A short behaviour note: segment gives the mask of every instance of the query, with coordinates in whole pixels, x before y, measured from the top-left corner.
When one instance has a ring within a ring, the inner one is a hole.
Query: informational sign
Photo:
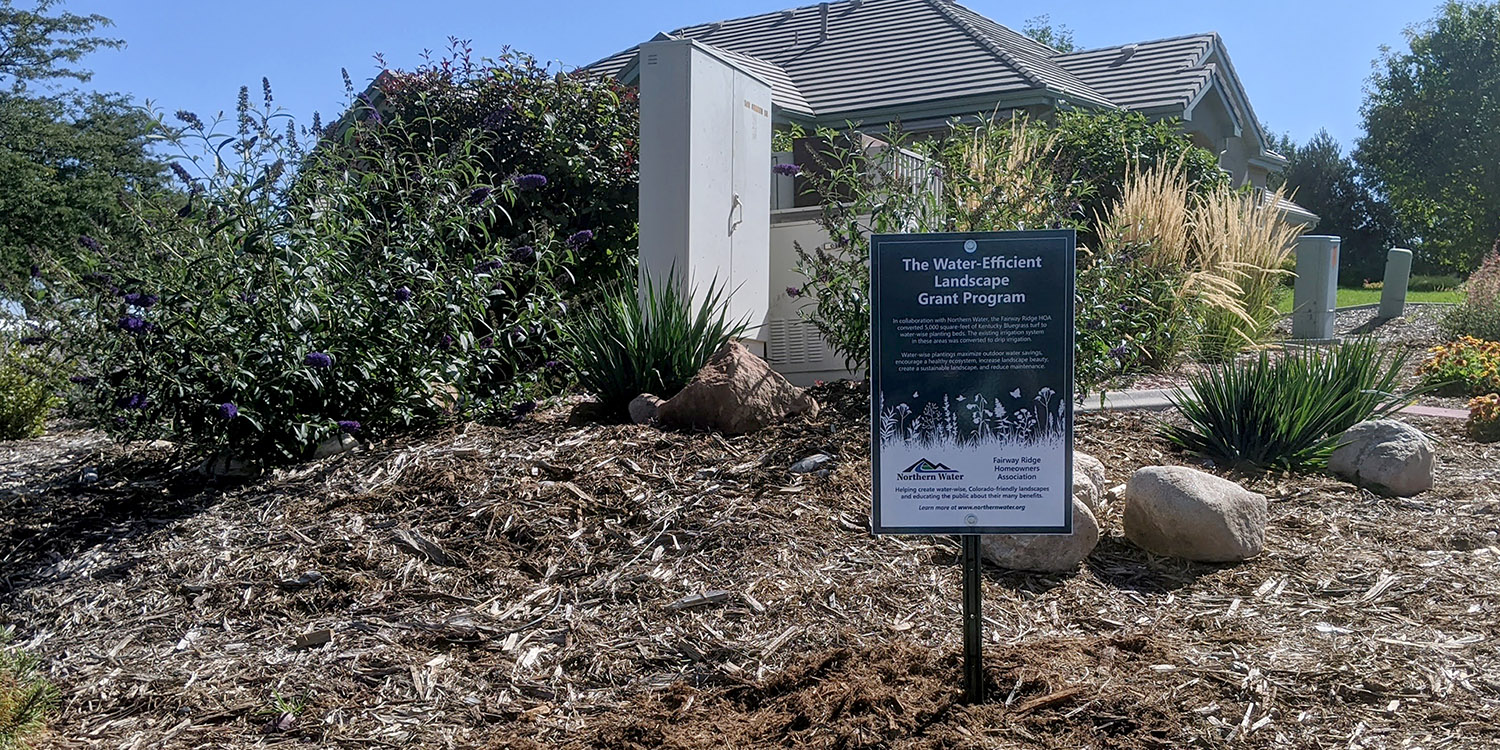
[[[896,235],[871,237],[872,311],[872,462],[874,495],[872,530],[877,534],[1072,534],[1072,438],[1075,235],[1072,230]]]

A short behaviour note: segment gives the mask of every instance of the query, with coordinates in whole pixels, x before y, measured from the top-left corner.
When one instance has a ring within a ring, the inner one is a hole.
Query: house
[[[907,131],[939,128],[953,118],[971,118],[1000,111],[1022,111],[1038,116],[1066,107],[1138,111],[1152,118],[1177,118],[1196,144],[1216,153],[1236,183],[1264,187],[1269,174],[1285,166],[1285,159],[1274,152],[1217,32],[1063,53],[948,0],[846,0],[677,29],[657,39],[690,39],[717,50],[761,76],[772,87],[773,123],[840,127],[850,120],[875,125],[898,119]],[[639,46],[585,66],[632,84],[640,79]]]
[[[973,119],[1019,112],[1043,119],[1055,111],[1078,108],[1137,111],[1153,118],[1176,118],[1195,143],[1215,153],[1236,184],[1261,187],[1286,161],[1273,151],[1219,35],[1210,33],[1063,53],[947,0],[844,0],[678,29],[585,67],[640,87],[642,104],[640,245],[643,275],[672,274],[701,289],[714,281],[731,287],[730,313],[751,318],[750,339],[776,368],[796,382],[848,375],[817,333],[798,313],[808,302],[791,299],[784,290],[802,284],[794,270],[797,247],[818,247],[827,241],[811,212],[792,199],[792,178],[771,176],[769,163],[791,161],[791,154],[771,154],[771,131],[859,123],[868,128],[897,120],[907,132],[938,131],[956,118]],[[1318,218],[1288,201],[1279,206],[1290,221],[1311,224]]]

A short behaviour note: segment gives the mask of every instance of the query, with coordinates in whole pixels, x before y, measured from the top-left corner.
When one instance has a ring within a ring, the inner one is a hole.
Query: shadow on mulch
[[[864,748],[887,747],[930,748],[969,747],[1004,738],[1050,748],[1093,746],[1102,741],[1114,748],[1164,747],[1177,732],[1161,691],[1133,687],[1130,679],[1164,656],[1164,647],[1143,634],[1090,638],[1056,638],[1020,646],[985,646],[986,702],[972,706],[961,704],[961,653],[938,653],[902,643],[843,648],[810,657],[804,664],[765,681],[705,690],[678,684],[604,720],[581,746],[593,748]],[[1086,672],[1097,676],[1079,685],[1077,678]]]
[[[195,472],[186,471],[169,451],[137,447],[112,447],[59,456],[53,461],[32,467],[23,485],[13,488],[0,516],[0,598],[4,601],[47,573],[48,567],[91,547],[125,540],[197,513],[217,502],[224,487]],[[124,576],[129,570],[113,568],[93,574],[97,577]],[[85,482],[83,474],[92,469],[98,480]]]

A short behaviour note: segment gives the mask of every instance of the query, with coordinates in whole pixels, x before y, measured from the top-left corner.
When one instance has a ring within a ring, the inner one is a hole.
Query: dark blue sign
[[[1071,534],[1072,437],[1075,234],[1072,230],[900,235],[877,235],[871,238],[872,338],[872,463],[874,496],[872,528],[876,534]]]

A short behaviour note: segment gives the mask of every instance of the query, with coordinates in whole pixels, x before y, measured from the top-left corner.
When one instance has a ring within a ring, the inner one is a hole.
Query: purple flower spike
[[[81,246],[93,252],[99,252],[103,249],[101,243],[97,240],[87,235],[84,235],[79,237],[78,241]]]
[[[595,235],[593,231],[585,229],[575,233],[567,238],[566,242],[571,247],[576,249],[592,241]]]
[[[170,168],[180,181],[186,186],[190,188],[196,187],[194,181],[190,173],[178,162],[170,162]]]
[[[356,434],[363,428],[360,422],[352,420],[341,420],[337,422],[337,426],[342,430],[350,434]]]
[[[80,375],[74,375],[69,378],[69,381],[75,384],[84,385],[90,385],[96,382],[96,378]]]
[[[30,268],[30,278],[35,279],[39,279],[41,276],[41,270],[39,265],[33,264]]]
[[[529,263],[535,259],[536,253],[533,247],[529,246],[522,246],[514,249],[511,254],[511,260],[517,263],[524,264]]]
[[[488,273],[496,270],[503,266],[503,261],[498,259],[478,263],[474,269],[476,273]]]
[[[1123,363],[1128,353],[1127,347],[1123,344],[1121,344],[1109,350],[1109,356]]]
[[[226,402],[218,406],[217,413],[220,418],[226,420],[231,420],[237,417],[239,413],[238,407],[234,404],[230,402]]]
[[[794,299],[800,297],[802,293],[800,288],[793,286],[788,286],[785,290],[788,297]]]
[[[137,393],[117,399],[116,404],[119,408],[131,410],[141,410],[146,408],[150,403],[148,398],[143,394]]]
[[[780,176],[789,177],[794,177],[800,174],[804,170],[799,164],[777,164],[772,167],[773,173]]]
[[[548,178],[540,174],[527,174],[515,177],[515,182],[518,187],[524,190],[539,189],[545,187],[548,183]]]
[[[137,335],[147,332],[153,327],[149,322],[139,316],[133,315],[128,315],[121,318],[118,322],[118,328]]]
[[[413,292],[408,287],[404,286],[395,290],[393,294],[394,298],[399,302],[409,302],[413,297]]]
[[[185,125],[198,130],[203,130],[205,126],[201,119],[195,113],[185,110],[179,110],[175,113],[175,117]]]
[[[562,363],[557,360],[549,360],[544,363],[544,368],[550,371],[554,371],[558,370],[562,367]]]
[[[492,188],[488,187],[479,187],[472,190],[467,199],[468,205],[477,206],[483,204],[490,196],[492,192]]]
[[[331,367],[333,362],[332,358],[329,354],[321,352],[310,352],[305,357],[304,364],[319,369],[326,369]]]
[[[439,348],[442,350],[447,350],[451,348],[455,341],[454,337],[450,334],[444,334],[439,344]]]

